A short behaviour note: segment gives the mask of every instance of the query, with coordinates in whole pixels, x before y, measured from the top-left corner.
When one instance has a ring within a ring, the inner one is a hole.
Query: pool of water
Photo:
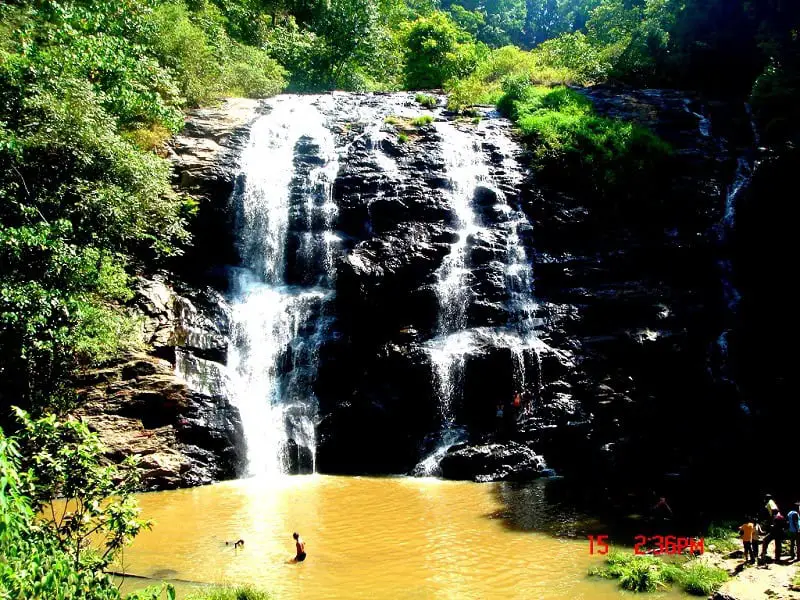
[[[522,488],[501,484],[479,484],[428,479],[314,476],[287,477],[268,481],[253,479],[222,483],[200,488],[143,494],[138,497],[144,518],[154,521],[153,530],[141,533],[116,567],[149,578],[206,583],[251,583],[270,591],[279,599],[386,598],[488,599],[492,598],[601,599],[628,597],[611,582],[587,578],[588,567],[602,563],[602,557],[589,555],[587,539],[572,535],[577,515],[560,515],[557,507],[544,506],[544,482]],[[298,531],[306,541],[308,557],[303,564],[288,563],[294,554],[293,531]],[[530,530],[539,519],[558,535]],[[224,542],[243,538],[244,549],[235,549]],[[127,579],[125,588],[143,586],[147,581]],[[189,585],[178,584],[179,597],[185,597]],[[680,598],[677,593],[658,597]]]

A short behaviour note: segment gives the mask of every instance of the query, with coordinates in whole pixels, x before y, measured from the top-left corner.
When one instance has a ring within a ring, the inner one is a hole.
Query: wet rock
[[[92,384],[78,390],[81,401],[77,414],[99,435],[111,460],[119,462],[132,455],[139,455],[143,490],[152,490],[194,486],[234,477],[241,473],[244,460],[243,434],[238,412],[223,396],[211,397],[193,391],[175,376],[173,367],[168,361],[144,354],[133,354],[113,367],[103,369],[103,384],[89,372],[84,381]]]
[[[239,264],[239,257],[235,242],[235,216],[226,202],[236,187],[240,155],[248,140],[251,126],[264,109],[261,101],[242,98],[230,98],[218,106],[187,111],[184,129],[168,143],[168,157],[173,166],[173,184],[179,192],[189,194],[198,204],[197,216],[188,222],[193,243],[187,247],[183,256],[172,263],[172,269],[179,272],[182,277],[204,285],[210,284],[224,290],[227,283],[226,265]]]
[[[470,480],[481,482],[509,480],[524,480],[542,476],[546,468],[544,459],[527,446],[514,442],[470,446],[462,444],[451,447],[441,460],[440,465],[442,475],[445,479]]]

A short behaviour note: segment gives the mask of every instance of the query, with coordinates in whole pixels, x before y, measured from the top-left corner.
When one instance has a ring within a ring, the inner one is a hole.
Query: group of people
[[[499,433],[507,433],[513,428],[518,416],[525,408],[527,403],[525,398],[521,392],[516,391],[509,405],[505,406],[501,403],[497,404],[496,413],[496,431]]]
[[[781,513],[777,504],[770,494],[766,494],[764,501],[763,515],[761,519],[757,517],[748,517],[745,523],[738,528],[743,541],[745,562],[765,564],[769,543],[774,542],[774,555],[776,563],[780,561],[783,541],[788,539],[790,543],[789,560],[794,561],[800,560],[800,502],[796,502],[791,509],[785,516]]]

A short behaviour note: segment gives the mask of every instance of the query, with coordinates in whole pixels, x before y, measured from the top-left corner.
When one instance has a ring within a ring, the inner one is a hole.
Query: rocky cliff
[[[674,91],[599,87],[583,90],[601,114],[636,121],[666,139],[675,149],[659,189],[631,190],[625,211],[538,181],[509,123],[487,107],[479,120],[458,118],[444,110],[444,97],[432,111],[421,108],[410,94],[339,94],[264,102],[230,101],[218,109],[190,113],[185,132],[171,144],[176,187],[199,200],[194,245],[165,281],[142,281],[139,307],[148,317],[148,350],[84,379],[85,413],[120,455],[128,446],[147,452],[149,487],[188,485],[235,475],[243,465],[242,427],[226,393],[224,364],[230,344],[238,344],[237,361],[263,341],[268,363],[238,367],[279,399],[282,464],[292,473],[315,467],[322,472],[359,473],[435,472],[451,478],[504,479],[534,476],[550,468],[624,487],[632,472],[647,486],[659,487],[678,476],[685,487],[718,442],[707,432],[710,422],[735,426],[745,418],[731,370],[737,351],[739,281],[731,261],[736,209],[750,187],[753,135],[743,105],[710,102]],[[228,303],[237,293],[230,274],[248,271],[272,290],[263,296],[272,314],[231,326]],[[270,137],[264,149],[252,152],[246,170],[238,167],[254,118],[271,115],[257,134]],[[286,184],[259,189],[265,170]],[[525,399],[518,413],[508,402],[516,391]],[[257,340],[247,327],[264,327]]]
[[[224,297],[207,284],[214,281],[213,268],[233,231],[226,218],[227,200],[234,188],[242,145],[246,142],[250,126],[259,113],[258,102],[234,98],[215,108],[188,112],[184,132],[172,139],[165,150],[174,164],[174,183],[178,192],[191,194],[199,204],[199,217],[193,225],[194,244],[173,266],[172,273],[142,274],[135,288],[136,296],[131,307],[142,323],[142,349],[80,377],[77,382],[81,403],[78,413],[101,437],[112,460],[121,460],[130,455],[139,455],[143,490],[153,490],[196,486],[241,475],[245,462],[244,438],[239,413],[223,393],[228,341],[228,315]]]

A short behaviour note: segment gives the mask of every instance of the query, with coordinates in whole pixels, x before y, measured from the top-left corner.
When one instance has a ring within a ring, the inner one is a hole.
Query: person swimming
[[[295,541],[296,545],[296,555],[294,560],[297,562],[301,562],[305,560],[306,556],[305,547],[305,543],[297,532],[294,532],[292,536]]]
[[[240,539],[236,541],[225,541],[225,545],[231,545],[235,548],[233,549],[243,548],[244,544],[244,539]]]

